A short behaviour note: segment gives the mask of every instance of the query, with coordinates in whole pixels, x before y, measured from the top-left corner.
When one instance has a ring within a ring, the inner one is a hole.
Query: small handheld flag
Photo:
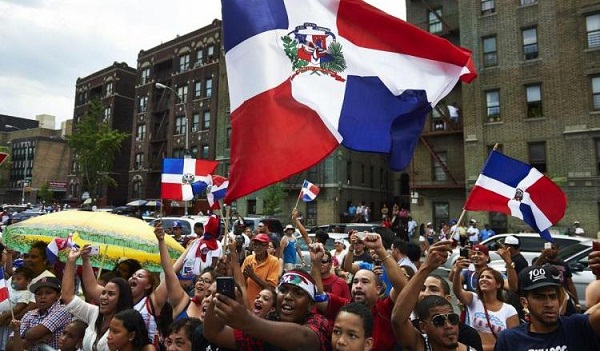
[[[314,200],[319,193],[320,189],[320,188],[307,180],[304,180],[304,182],[302,188],[300,192],[300,196],[304,202],[309,202]]]
[[[72,247],[73,243],[72,239],[73,233],[70,233],[66,239],[61,238],[57,237],[52,240],[47,246],[46,250],[46,254],[48,261],[52,264],[54,264],[58,258],[58,254],[61,250]]]

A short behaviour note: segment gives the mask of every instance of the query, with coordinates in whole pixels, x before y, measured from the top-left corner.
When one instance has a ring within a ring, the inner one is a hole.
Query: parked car
[[[530,265],[532,260],[533,259],[539,256],[543,248],[545,241],[538,233],[525,233],[513,234],[508,233],[504,234],[498,234],[481,242],[482,245],[488,247],[490,255],[490,261],[503,260],[495,251],[503,244],[505,238],[511,235],[519,238],[521,243],[521,253]],[[574,236],[568,236],[558,235],[553,237],[554,242],[558,244],[560,249],[566,248],[572,245],[580,243],[589,239],[588,237]],[[440,268],[448,273],[459,256],[459,252],[460,248],[455,248],[446,261]]]
[[[250,227],[252,231],[255,231],[257,227],[260,222],[266,223],[269,229],[270,233],[275,234],[279,236],[283,235],[283,226],[280,220],[276,218],[266,217],[245,217],[243,218],[245,226]]]
[[[334,243],[336,239],[343,239],[346,250],[347,250],[350,244],[348,240],[348,233],[328,233],[330,239],[326,241],[325,249],[330,252],[334,249]],[[309,271],[311,267],[311,262],[309,249],[301,235],[297,235],[297,245],[299,245],[303,257],[306,263],[306,267],[300,267]],[[309,237],[313,242],[315,239],[315,233],[309,233]],[[301,259],[297,255],[297,262],[301,264]]]
[[[46,212],[42,211],[25,210],[14,214],[12,215],[12,219],[10,220],[10,224],[21,222],[30,218],[31,218],[46,214]]]
[[[319,229],[321,229],[328,233],[348,233],[354,230],[362,232],[363,231],[367,231],[374,232],[376,228],[382,227],[381,223],[330,223],[332,224],[323,225],[315,227],[310,228],[309,233],[315,233]]]
[[[592,249],[592,240],[587,240],[576,243],[566,247],[559,247],[558,258],[563,260],[568,265],[572,272],[572,278],[582,310],[586,310],[585,295],[585,290],[588,284],[597,279],[588,266],[588,256]],[[506,270],[504,262],[494,261],[488,265],[504,274]]]
[[[171,234],[171,230],[173,223],[177,221],[182,224],[182,235],[185,237],[193,234],[194,225],[198,222],[202,223],[204,225],[208,222],[209,216],[201,216],[189,215],[178,217],[174,216],[170,217],[163,217],[159,220],[162,220],[163,227],[165,230],[165,232]],[[149,225],[153,227],[158,219],[155,219],[151,221],[150,220]]]

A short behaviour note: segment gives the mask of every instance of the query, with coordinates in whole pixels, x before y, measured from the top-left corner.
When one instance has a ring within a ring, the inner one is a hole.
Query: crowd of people
[[[2,248],[10,304],[0,304],[0,350],[82,350],[86,351],[177,350],[363,350],[475,350],[479,351],[532,350],[600,350],[600,296],[589,303],[585,314],[581,314],[576,305],[569,309],[570,291],[565,272],[556,268],[552,248],[546,249],[532,266],[520,258],[518,237],[507,238],[498,253],[506,263],[506,274],[501,273],[488,266],[488,247],[474,243],[468,247],[468,254],[456,261],[447,279],[434,273],[444,263],[455,246],[450,228],[446,237],[432,241],[424,256],[418,244],[397,237],[388,245],[378,233],[351,232],[348,241],[336,240],[332,251],[326,250],[327,233],[318,233],[311,239],[294,210],[282,236],[273,235],[264,222],[254,230],[244,227],[243,221],[234,222],[232,231],[223,235],[218,217],[212,215],[207,223],[194,229],[196,238],[185,241],[186,251],[173,263],[165,241],[165,229],[159,220],[154,227],[163,273],[150,272],[133,259],[123,259],[115,269],[98,276],[91,264],[91,246],[68,248],[65,264],[51,266],[46,259],[46,244],[37,241],[26,254],[21,265],[21,254]],[[589,255],[589,267],[600,273],[600,251]],[[305,241],[310,250],[310,263],[300,259],[299,241]],[[453,301],[458,301],[459,310],[455,310]]]

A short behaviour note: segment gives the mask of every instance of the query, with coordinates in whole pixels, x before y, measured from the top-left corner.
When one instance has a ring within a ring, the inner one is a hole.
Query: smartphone
[[[545,242],[544,245],[544,249],[551,249],[552,247],[552,243],[548,242]]]
[[[467,248],[461,248],[460,251],[460,256],[465,258],[469,258],[469,249]]]
[[[374,266],[380,266],[382,265],[382,261],[379,259],[375,259],[374,262]]]
[[[93,246],[91,246],[89,255],[92,256],[98,255],[100,251],[100,247],[95,245]]]
[[[233,277],[229,277],[228,276],[224,277],[218,277],[216,278],[217,286],[217,293],[227,296],[232,299],[235,299],[234,290],[234,281]]]

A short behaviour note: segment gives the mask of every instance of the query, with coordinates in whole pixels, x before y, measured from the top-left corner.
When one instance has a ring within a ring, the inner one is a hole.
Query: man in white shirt
[[[473,245],[477,244],[479,240],[479,229],[477,228],[477,224],[476,220],[472,219],[470,221],[470,226],[467,230],[467,234],[468,238],[470,244]]]

